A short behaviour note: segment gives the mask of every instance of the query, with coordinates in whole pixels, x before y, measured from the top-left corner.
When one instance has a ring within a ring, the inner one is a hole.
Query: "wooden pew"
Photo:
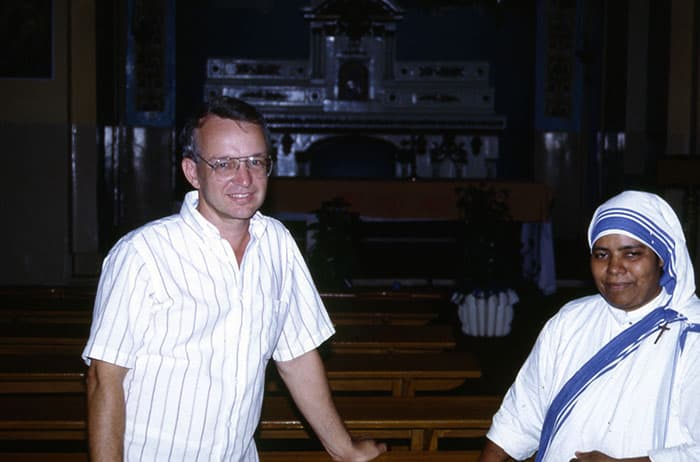
[[[442,352],[417,354],[407,353],[391,353],[383,355],[369,355],[355,354],[333,355],[325,361],[328,378],[333,391],[391,391],[392,395],[398,397],[412,397],[417,392],[434,392],[451,390],[461,385],[468,379],[476,379],[481,377],[481,370],[475,356],[469,352],[461,351],[446,351]]]
[[[404,306],[396,305],[384,307],[359,303],[355,306],[328,310],[334,325],[410,325],[419,326],[426,325],[437,320],[441,314],[439,310],[426,305],[414,305],[408,304]],[[8,322],[28,324],[81,324],[90,325],[93,311],[81,308],[66,308],[29,307],[0,310],[0,322]]]
[[[454,306],[450,303],[446,293],[440,292],[363,291],[359,292],[321,293],[324,304],[330,315],[335,325],[357,324],[425,325],[434,321],[448,318],[455,311]]]
[[[476,462],[481,451],[390,451],[373,460],[373,462]],[[88,462],[87,453],[0,453],[3,462]],[[260,462],[332,462],[333,460],[326,452],[318,451],[261,451],[259,454]]]
[[[0,456],[3,462],[78,462],[87,462],[89,461],[87,452],[83,451],[84,452],[0,452]],[[290,462],[295,459],[288,459]]]
[[[337,354],[346,353],[371,353],[382,354],[400,352],[418,353],[451,350],[456,347],[455,328],[449,324],[436,324],[424,326],[344,325],[336,326],[336,333],[330,340],[328,345],[331,351]]]
[[[327,308],[334,325],[359,324],[424,325],[437,320],[441,313],[439,308],[421,304],[413,305],[409,303],[404,305],[394,304],[385,306],[359,302],[352,306],[347,306]],[[10,322],[32,324],[90,324],[92,319],[92,309],[78,308],[31,306],[10,308],[0,310],[0,322]]]
[[[480,451],[390,451],[373,460],[373,462],[476,462],[480,454]],[[332,462],[333,459],[326,453],[321,451],[261,451],[259,454],[260,458],[260,462]]]
[[[481,370],[475,355],[465,351],[447,351],[443,352],[431,352],[419,354],[409,353],[367,354],[333,354],[323,360],[331,388],[335,392],[387,392],[396,397],[407,397],[414,396],[416,392],[440,392],[454,389],[469,379],[477,379],[481,377]],[[273,365],[271,366],[266,391],[275,393],[284,389]]]
[[[36,394],[0,394],[0,440],[29,441],[84,441],[86,437],[86,422],[85,393]]]
[[[437,450],[440,438],[482,438],[490,426],[491,418],[500,403],[500,396],[450,396],[446,397],[422,397],[406,398],[384,397],[335,397],[336,405],[350,432],[356,437],[371,437],[379,439],[398,439],[407,441],[407,446],[412,450]],[[29,441],[84,441],[86,437],[85,408],[85,395],[81,393],[0,395],[0,440]],[[299,416],[297,409],[287,397],[269,396],[264,400],[259,431],[260,440],[307,439],[311,437]]]
[[[456,348],[456,341],[453,326],[448,324],[421,326],[367,325],[366,326],[350,325],[337,326],[337,332],[328,342],[329,349],[336,353],[374,353],[442,351]],[[0,354],[22,354],[22,351],[39,352],[60,352],[64,354],[79,353],[86,342],[90,327],[85,324],[53,323],[49,324],[0,323]]]
[[[5,323],[40,324],[82,324],[87,325],[91,323],[92,317],[92,306],[76,307],[30,305],[32,306],[15,306],[11,308],[6,308],[0,309],[0,322]]]
[[[390,451],[377,458],[372,462],[476,462],[481,452],[479,451]],[[0,453],[3,462],[88,462],[87,453]],[[259,454],[260,462],[332,462],[333,460],[326,452],[318,451],[261,451]]]
[[[469,379],[478,379],[482,374],[477,360],[471,353],[462,351],[448,351],[422,354],[402,353],[382,355],[368,354],[354,354],[332,355],[324,360],[331,389],[338,392],[387,392],[395,396],[413,397],[416,392],[438,392],[454,389]],[[69,393],[84,392],[86,367],[78,355],[4,355],[0,356],[0,394],[17,393]],[[285,389],[271,364],[266,388],[267,392],[278,392]]]
[[[38,303],[50,304],[55,306],[57,304],[70,305],[94,300],[96,287],[91,286],[0,286],[0,309],[6,307],[7,303],[18,303],[30,302],[31,304]]]
[[[362,325],[371,324],[394,325],[424,325],[436,321],[442,314],[444,310],[440,307],[427,304],[398,303],[386,304],[378,304],[359,301],[353,304],[344,304],[339,306],[327,307],[330,317],[335,325]],[[92,319],[92,309],[87,307],[48,307],[36,306],[19,307],[0,309],[0,322],[9,322],[29,324],[90,324]]]
[[[26,355],[43,354],[54,355],[58,354],[79,356],[86,342],[89,332],[89,325],[82,323],[30,323],[0,322],[0,355]]]
[[[79,356],[49,355],[26,355],[0,355],[0,394],[55,393],[85,393],[85,379],[86,367]]]
[[[436,310],[429,307],[407,305],[402,307],[397,306],[391,307],[376,308],[371,305],[359,305],[348,309],[327,310],[335,326],[346,325],[404,325],[421,326],[426,325],[438,319],[440,313]]]
[[[335,324],[379,324],[424,325],[448,314],[455,310],[443,292],[394,292],[378,291],[371,292],[321,293],[324,303]],[[52,290],[43,288],[27,288],[22,299],[23,292],[19,291],[11,296],[3,296],[0,288],[0,322],[49,323],[77,324],[81,323],[90,324],[92,317],[93,294],[89,293],[83,297],[67,298],[52,295]]]
[[[501,398],[496,396],[442,396],[405,398],[387,397],[338,397],[334,399],[339,412],[353,437],[370,437],[378,439],[395,439],[406,440],[410,449],[414,451],[426,450],[433,451],[438,449],[439,440],[443,438],[479,438],[484,436],[490,425],[491,419],[501,402]],[[259,429],[259,439],[306,439],[311,437],[294,406],[287,397],[265,397]]]

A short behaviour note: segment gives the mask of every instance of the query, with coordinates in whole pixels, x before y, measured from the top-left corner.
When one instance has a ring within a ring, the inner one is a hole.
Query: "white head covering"
[[[672,298],[668,308],[679,309],[695,297],[695,276],[682,228],[677,216],[668,203],[655,194],[637,191],[625,191],[603,203],[595,212],[588,230],[589,246],[592,250],[593,245],[599,238],[609,234],[623,234],[642,242],[654,251],[663,261],[663,273],[659,283]]]

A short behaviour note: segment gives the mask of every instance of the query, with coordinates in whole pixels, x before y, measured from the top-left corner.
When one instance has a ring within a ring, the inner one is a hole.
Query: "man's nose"
[[[252,176],[247,166],[246,162],[240,161],[236,167],[232,180],[237,184],[247,185],[251,184],[252,180]]]

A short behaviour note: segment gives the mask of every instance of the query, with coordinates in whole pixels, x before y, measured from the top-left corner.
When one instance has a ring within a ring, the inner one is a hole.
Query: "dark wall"
[[[66,280],[71,271],[69,221],[70,204],[68,195],[70,186],[69,164],[70,102],[67,90],[70,86],[68,29],[69,9],[64,2],[55,2],[51,23],[51,40],[53,67],[51,78],[18,78],[0,78],[0,137],[2,144],[3,169],[0,175],[0,184],[3,199],[0,211],[3,217],[3,225],[0,230],[0,239],[3,244],[3,254],[0,263],[0,284],[17,285],[34,283],[59,284]],[[32,59],[28,53],[25,59]]]
[[[536,37],[536,2],[532,0],[506,1],[495,7],[495,2],[484,2],[487,6],[457,6],[431,10],[417,6],[406,9],[405,17],[399,24],[397,34],[397,54],[399,60],[482,60],[490,63],[491,81],[495,91],[496,112],[506,117],[506,129],[501,139],[499,169],[500,175],[505,178],[531,178],[532,171],[534,70]],[[414,3],[430,4],[426,1]]]
[[[204,82],[206,78],[206,58],[213,57],[287,59],[305,59],[308,55],[308,27],[300,9],[310,3],[303,0],[233,1],[211,0],[200,2],[179,0],[176,7],[177,53],[176,59],[177,85],[177,116],[178,128],[202,99]]]

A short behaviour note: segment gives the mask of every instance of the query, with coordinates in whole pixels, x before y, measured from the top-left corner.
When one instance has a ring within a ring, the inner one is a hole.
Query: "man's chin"
[[[236,220],[246,221],[251,219],[255,214],[258,208],[252,208],[232,210],[227,214],[229,219]]]

